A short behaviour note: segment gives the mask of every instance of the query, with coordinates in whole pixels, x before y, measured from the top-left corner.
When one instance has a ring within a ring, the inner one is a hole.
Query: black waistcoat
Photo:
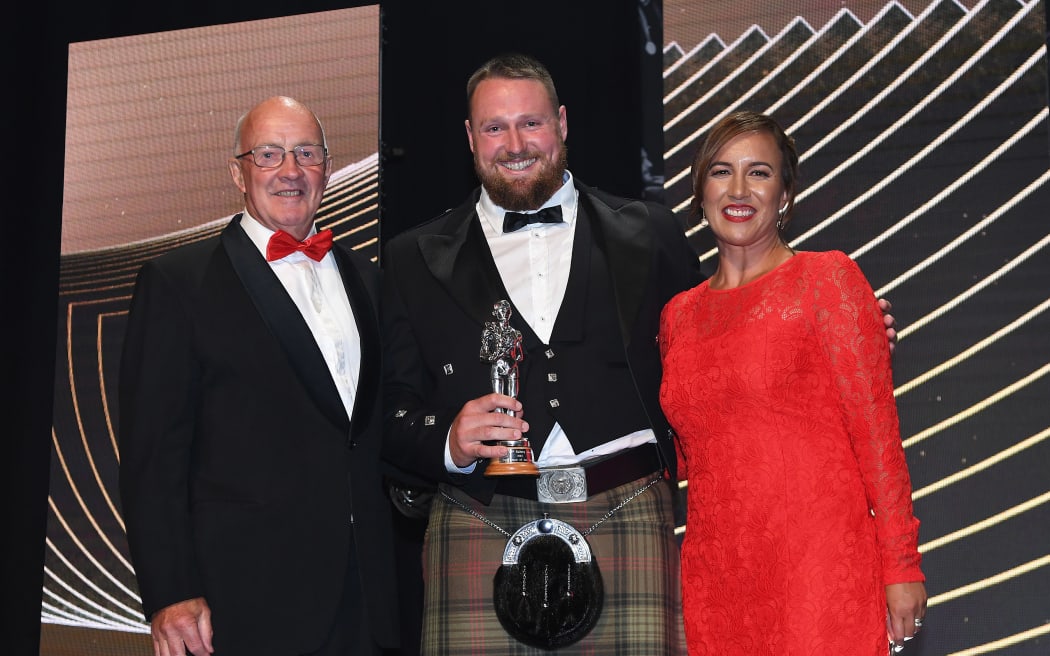
[[[519,367],[520,387],[518,397],[523,406],[523,418],[530,423],[528,438],[537,457],[555,421],[560,425],[577,453],[650,426],[629,369],[606,258],[596,245],[582,202],[577,214],[570,273],[565,295],[556,319],[549,344],[544,344],[522,320],[515,323],[523,332],[525,354]]]

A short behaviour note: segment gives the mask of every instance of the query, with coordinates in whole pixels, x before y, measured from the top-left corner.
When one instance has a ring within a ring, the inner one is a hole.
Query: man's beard
[[[527,153],[525,158],[536,157],[539,170],[533,179],[507,179],[497,170],[500,165],[495,163],[491,168],[483,168],[479,163],[475,154],[475,171],[482,184],[495,204],[507,210],[520,212],[538,209],[558,191],[563,184],[563,176],[567,166],[567,148],[562,141],[559,149],[559,153],[555,161],[548,160],[538,153]]]

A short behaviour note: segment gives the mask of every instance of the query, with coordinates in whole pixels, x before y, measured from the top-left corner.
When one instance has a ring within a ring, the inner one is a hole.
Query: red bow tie
[[[333,239],[332,232],[329,228],[312,236],[301,242],[286,232],[279,230],[272,235],[267,246],[266,257],[267,261],[273,261],[284,257],[296,251],[300,251],[316,261],[320,261],[331,248]]]

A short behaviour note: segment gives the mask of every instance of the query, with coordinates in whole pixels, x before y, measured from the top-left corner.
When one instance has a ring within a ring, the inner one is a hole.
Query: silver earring
[[[705,211],[703,207],[701,207],[701,218],[698,225],[699,228],[705,228],[708,224]]]
[[[776,226],[779,232],[783,230],[783,224],[784,216],[788,205],[786,205],[778,210],[778,217]]]

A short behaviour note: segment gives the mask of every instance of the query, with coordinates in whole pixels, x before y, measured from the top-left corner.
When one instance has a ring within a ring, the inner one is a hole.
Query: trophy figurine
[[[480,356],[482,360],[491,364],[490,377],[493,392],[517,398],[518,389],[518,364],[523,357],[521,332],[510,326],[511,306],[507,300],[501,300],[493,305],[492,315],[498,320],[486,322],[482,331]],[[526,437],[519,440],[498,441],[497,445],[509,448],[507,456],[491,459],[485,471],[485,476],[522,475],[538,475],[539,471],[533,460],[531,445]],[[496,410],[514,416],[514,412],[503,408]]]

